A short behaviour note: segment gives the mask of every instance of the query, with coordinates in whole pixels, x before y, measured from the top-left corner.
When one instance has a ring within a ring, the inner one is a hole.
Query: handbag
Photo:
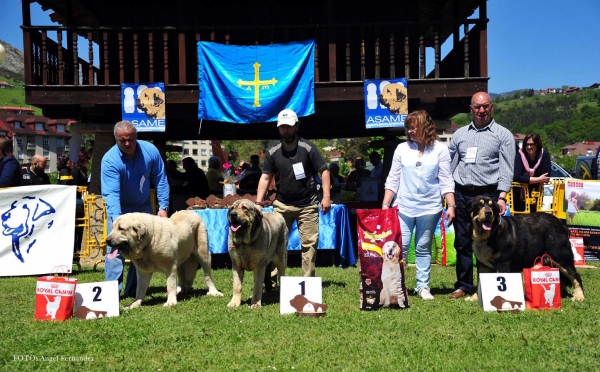
[[[557,309],[561,309],[561,301],[560,276],[558,268],[553,267],[552,260],[549,255],[545,255],[538,257],[534,260],[534,266],[531,268],[525,268],[523,271],[525,286],[525,295],[526,309],[542,309],[546,310]],[[543,266],[544,258],[547,258],[550,266]]]
[[[77,278],[70,278],[67,267],[63,265],[53,269],[53,275],[42,276],[37,279],[36,292],[36,301],[35,320],[50,320],[63,321],[72,317],[75,298]],[[64,271],[59,272],[63,267]]]
[[[378,209],[357,209],[358,252],[360,264],[360,310],[374,310],[384,307],[405,309],[409,307],[407,290],[405,284],[405,280],[401,233],[397,206],[386,210]]]

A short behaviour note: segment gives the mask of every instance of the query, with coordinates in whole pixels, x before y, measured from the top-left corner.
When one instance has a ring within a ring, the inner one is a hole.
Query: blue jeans
[[[119,252],[113,260],[108,259],[108,254],[112,251],[112,247],[107,246],[107,253],[105,257],[105,277],[107,281],[117,280],[119,292],[122,290],[123,275],[125,259]],[[135,295],[137,284],[137,276],[135,266],[130,262],[125,289],[125,295],[135,297]],[[128,213],[139,212],[153,214],[154,212],[150,201],[149,201],[139,206],[133,206],[121,205],[122,214]],[[107,237],[112,230],[112,224],[114,222],[109,214],[107,214]]]
[[[417,292],[423,288],[429,288],[431,264],[431,249],[433,236],[438,222],[441,215],[441,210],[439,213],[424,215],[417,217],[409,217],[399,212],[402,241],[403,254],[404,262],[407,263],[407,253],[411,242],[413,230],[415,231],[416,274],[416,290]]]

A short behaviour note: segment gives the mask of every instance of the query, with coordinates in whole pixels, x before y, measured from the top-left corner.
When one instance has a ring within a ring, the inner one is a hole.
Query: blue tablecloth
[[[348,210],[345,205],[332,205],[331,210],[328,214],[324,215],[319,210],[319,240],[318,249],[333,249],[337,250],[344,266],[355,265],[356,261],[354,254],[354,245],[352,239]],[[207,227],[209,244],[209,249],[212,254],[228,253],[227,243],[229,228],[229,223],[227,217],[228,209],[205,209],[196,211],[203,219]],[[301,250],[300,240],[296,223],[294,222],[288,238],[288,250]],[[264,207],[263,212],[272,212],[273,207]]]

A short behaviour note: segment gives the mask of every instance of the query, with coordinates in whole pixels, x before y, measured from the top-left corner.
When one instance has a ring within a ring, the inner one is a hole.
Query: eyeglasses
[[[532,147],[536,145],[533,143],[526,143],[527,144],[524,146],[528,147]]]
[[[486,103],[488,104],[478,105],[471,105],[471,106],[473,110],[478,111],[482,108],[485,110],[488,110],[491,106],[492,104],[490,103]]]

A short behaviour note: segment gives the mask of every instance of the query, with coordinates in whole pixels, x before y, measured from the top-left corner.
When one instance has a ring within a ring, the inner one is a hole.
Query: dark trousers
[[[455,237],[454,248],[455,246],[457,260],[456,267],[457,281],[454,285],[455,289],[460,289],[467,293],[471,294],[475,292],[473,276],[473,263],[472,234],[469,228],[470,216],[470,212],[467,206],[468,201],[476,196],[486,196],[491,197],[497,201],[498,193],[496,185],[469,188],[456,184],[455,195],[455,199],[457,207],[454,221]]]

